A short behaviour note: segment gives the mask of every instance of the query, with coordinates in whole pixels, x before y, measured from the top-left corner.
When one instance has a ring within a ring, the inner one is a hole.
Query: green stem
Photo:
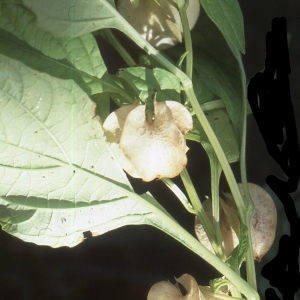
[[[258,300],[259,298],[258,294],[237,274],[221,260],[215,255],[208,250],[196,239],[190,234],[179,224],[171,217],[165,213],[155,205],[150,202],[145,202],[145,199],[142,198],[144,202],[144,205],[149,206],[149,210],[153,212],[161,221],[158,225],[154,223],[150,225],[152,225],[163,231],[178,241],[201,257],[209,263],[228,278],[249,300]],[[126,195],[141,202],[141,196],[129,191],[124,189]]]
[[[183,31],[184,40],[185,46],[185,51],[187,52],[186,59],[186,75],[191,79],[192,79],[193,65],[193,50],[192,45],[191,32],[190,30],[187,16],[186,11],[187,5],[186,7],[185,1],[181,0],[177,0],[177,3],[181,20]]]
[[[162,178],[161,181],[173,192],[184,206],[188,212],[193,213],[191,214],[196,214],[196,212],[184,194],[178,186],[171,180],[167,178]]]
[[[225,175],[233,196],[235,198],[238,210],[241,216],[242,221],[245,223],[246,208],[242,198],[234,176],[226,157],[214,132],[211,127],[200,106],[197,100],[193,90],[191,84],[184,83],[184,88],[185,92],[191,103],[196,115],[212,146],[214,150]]]
[[[220,213],[219,192],[219,181],[222,170],[222,169],[214,152],[212,159],[209,155],[210,160],[211,176],[211,184],[212,202],[213,224],[214,229],[216,233],[217,243],[218,247],[219,245],[220,250],[223,254],[223,256],[225,256],[224,252],[225,253],[223,245],[223,236],[220,229]]]
[[[127,51],[115,36],[112,31],[111,29],[101,29],[99,33],[113,46],[123,59],[128,66],[131,67],[135,65],[136,65],[136,63],[129,53]]]
[[[199,286],[200,290],[203,294],[205,297],[205,295],[210,296],[214,299],[214,298],[218,299],[229,300],[238,300],[242,299],[240,297],[238,298],[226,295],[226,294],[215,293],[211,291],[208,287],[205,287]]]
[[[149,211],[140,217],[139,221],[135,220],[134,219],[133,224],[144,224],[151,225],[163,231],[181,243],[186,247],[204,259],[236,285],[241,292],[249,299],[254,300],[259,300],[258,294],[254,292],[250,285],[239,276],[228,266],[224,263],[215,255],[208,250],[194,237],[188,232],[163,209],[163,207],[148,194],[139,195],[130,189],[123,186],[110,179],[99,174],[94,174],[99,180],[101,182],[105,181],[105,185],[109,188],[116,191],[134,201],[138,204],[140,204]],[[88,171],[72,164],[70,171],[76,169],[76,172],[86,174]]]
[[[205,231],[210,242],[216,254],[224,261],[226,260],[226,256],[225,256],[223,251],[220,251],[220,248],[217,242],[215,234],[212,226],[205,212],[201,202],[196,191],[186,168],[180,173],[180,175],[182,180],[188,194],[194,210],[196,211],[196,214]]]
[[[142,38],[138,32],[112,7],[111,12],[119,22],[117,27],[133,40],[139,47],[143,49],[167,69],[180,79],[181,82],[186,95],[188,97],[198,119],[216,153],[225,175],[241,216],[243,222],[245,218],[246,209],[235,179],[225,155],[214,132],[204,114],[198,102],[195,94],[193,90],[193,86],[191,81],[187,75],[177,68],[162,55],[158,51]],[[259,299],[258,293],[238,275],[217,257],[208,250],[200,243],[195,238],[190,235],[187,247],[196,253],[212,265],[223,274],[249,299]],[[174,229],[180,232],[184,229],[174,221]]]
[[[242,98],[243,103],[242,120],[241,143],[240,168],[242,183],[244,194],[247,200],[247,205],[248,213],[246,218],[247,222],[246,225],[248,229],[248,240],[249,248],[247,252],[246,259],[246,268],[247,280],[250,285],[256,290],[257,290],[256,274],[255,269],[254,258],[253,253],[251,232],[253,212],[254,212],[254,204],[248,189],[248,183],[246,171],[246,140],[247,122],[246,85],[246,81],[245,74],[241,60],[239,62],[240,69],[242,76],[243,93]]]

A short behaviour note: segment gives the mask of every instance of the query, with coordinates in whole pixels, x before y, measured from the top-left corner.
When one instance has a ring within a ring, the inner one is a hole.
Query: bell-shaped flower
[[[183,274],[180,278],[176,278],[176,284],[174,285],[167,281],[161,281],[154,284],[150,289],[148,293],[147,300],[220,300],[226,298],[231,299],[227,294],[220,291],[213,293],[210,287],[203,286],[199,286],[196,281],[194,277],[188,274]],[[178,284],[182,285],[186,292],[184,296],[180,289]],[[204,292],[205,294],[201,293]]]
[[[131,176],[137,178],[141,178],[145,181],[150,181],[156,178],[171,178],[176,176],[183,170],[187,163],[187,158],[186,153],[188,149],[186,143],[185,134],[194,127],[191,115],[183,105],[174,101],[154,102],[154,103],[155,118],[154,121],[149,123],[146,119],[145,112],[145,105],[133,104],[122,107],[110,114],[103,124],[104,131],[108,142],[113,142],[118,143],[123,155],[120,159],[121,166]]]
[[[174,45],[182,41],[182,31],[183,33],[182,25],[178,10],[166,0],[141,0],[137,1],[127,0],[119,0],[117,4],[117,10],[137,31],[137,32],[153,46],[158,49],[162,50]],[[189,4],[186,12],[190,29],[194,27],[199,16],[200,8],[199,0],[189,0]]]

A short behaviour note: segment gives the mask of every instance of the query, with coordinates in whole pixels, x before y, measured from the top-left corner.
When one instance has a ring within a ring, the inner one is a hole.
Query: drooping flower
[[[183,274],[180,278],[176,278],[176,284],[174,285],[167,281],[161,281],[154,284],[150,289],[148,293],[147,300],[219,300],[224,298],[224,296],[228,296],[224,293],[220,291],[217,293],[212,293],[210,287],[199,286],[196,281],[194,277],[189,274]],[[183,286],[187,293],[184,296],[178,287],[178,283]],[[207,291],[210,293],[204,296],[200,289],[201,288],[203,292]]]
[[[151,45],[160,50],[165,49],[178,43],[178,42],[182,42],[182,26],[178,10],[166,0],[139,0],[137,4],[133,6],[132,0],[119,0],[117,4],[117,9],[122,16],[138,31],[140,35],[148,41]],[[200,8],[199,0],[189,0],[189,5],[187,9],[187,14],[190,30],[194,27],[199,16]]]
[[[156,178],[171,178],[176,176],[183,170],[187,163],[187,158],[186,153],[188,149],[186,143],[185,134],[193,128],[192,117],[186,108],[180,103],[173,101],[155,102],[154,101],[155,118],[152,123],[148,123],[145,116],[145,106],[134,104],[122,107],[110,114],[103,124],[104,131],[108,142],[113,142],[118,143],[123,155],[120,162],[124,170],[133,177],[137,178],[141,178],[145,181],[150,181]]]
[[[268,252],[273,243],[275,238],[277,219],[277,211],[272,197],[262,188],[252,183],[248,183],[248,189],[254,204],[254,211],[251,223],[252,248],[254,257],[255,260],[260,261],[264,255]],[[220,198],[220,227],[223,237],[223,244],[226,256],[228,256],[239,243],[238,237],[240,232],[240,222],[236,212],[237,211],[233,197],[230,193],[224,193],[226,200],[225,201]],[[212,252],[214,252],[210,242],[206,234],[202,225],[196,216],[195,221],[195,231],[198,238],[203,245]],[[210,199],[203,201],[203,207],[209,218],[212,224],[212,203]],[[242,197],[244,194],[242,184],[238,184]]]

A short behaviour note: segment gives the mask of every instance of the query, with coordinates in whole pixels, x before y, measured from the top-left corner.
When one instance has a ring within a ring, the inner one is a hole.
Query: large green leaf
[[[26,241],[58,247],[63,246],[74,246],[83,240],[83,232],[90,230],[94,236],[128,224],[151,224],[169,233],[173,232],[157,214],[161,214],[168,219],[172,219],[164,209],[148,194],[138,196],[133,192],[125,174],[117,162],[119,153],[118,147],[106,143],[100,122],[95,116],[95,105],[73,80],[56,78],[42,72],[37,72],[19,61],[0,54],[0,65],[1,69],[0,86],[0,222],[4,230]]]
[[[245,48],[244,25],[243,16],[241,11],[240,6],[237,0],[199,0],[202,6],[210,18],[217,26],[222,33],[231,40],[236,47],[243,53],[245,53]]]
[[[118,21],[118,14],[115,9],[115,5],[113,0],[91,0],[87,1],[81,0],[76,1],[72,0],[63,0],[65,1],[57,0],[22,0],[23,4],[35,13],[37,17],[38,26],[49,32],[53,33],[55,37],[76,37],[104,28],[120,28]]]
[[[111,78],[106,71],[101,78],[89,74],[77,68],[66,59],[61,60],[57,60],[42,53],[16,37],[10,33],[1,29],[0,30],[0,52],[7,56],[21,61],[28,66],[38,72],[45,72],[54,77],[65,79],[73,79],[87,94],[92,95],[96,93],[103,92],[118,94],[130,102],[132,101],[130,96]],[[77,42],[75,38],[70,41],[70,51],[77,53]],[[107,107],[108,104],[107,99],[101,99],[105,102],[97,104],[103,105],[103,107]]]
[[[8,0],[4,0],[0,2],[0,28],[10,32],[21,40],[26,42],[29,45],[40,51],[45,55],[56,60],[64,60],[65,65],[67,61],[76,68],[73,71],[81,74],[80,75],[91,91],[89,92],[92,94],[98,93],[109,88],[108,85],[114,86],[114,83],[109,78],[105,64],[100,54],[98,46],[92,34],[88,34],[75,38],[70,39],[62,38],[55,38],[53,34],[37,27],[35,15],[28,9],[21,5]],[[100,80],[104,78],[106,80]]]

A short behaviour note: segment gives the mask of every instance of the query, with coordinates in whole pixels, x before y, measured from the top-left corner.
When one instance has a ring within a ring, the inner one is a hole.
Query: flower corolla
[[[166,100],[168,101],[158,102],[154,101],[155,118],[151,124],[147,122],[145,114],[145,105],[133,104],[121,107],[109,115],[103,124],[103,128],[108,142],[119,143],[119,146],[122,151],[122,156],[119,161],[123,169],[131,176],[137,178],[141,178],[145,181],[151,181],[156,178],[172,178],[176,176],[183,170],[187,163],[187,158],[186,153],[188,150],[186,143],[185,134],[193,128],[193,123],[192,118],[188,110],[181,104],[177,102]]]

